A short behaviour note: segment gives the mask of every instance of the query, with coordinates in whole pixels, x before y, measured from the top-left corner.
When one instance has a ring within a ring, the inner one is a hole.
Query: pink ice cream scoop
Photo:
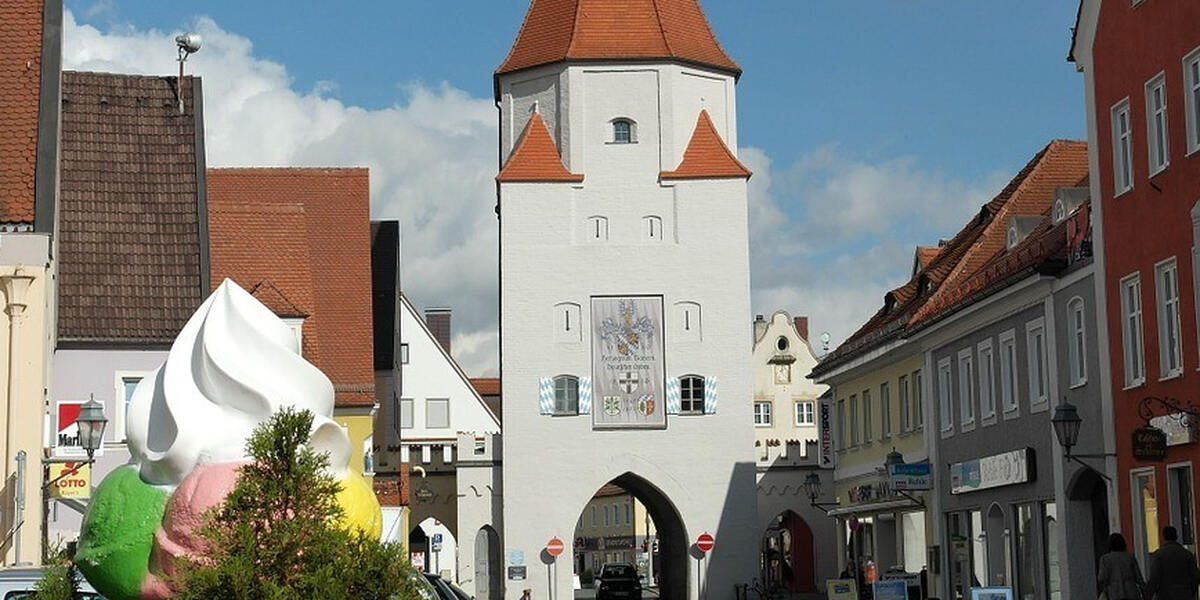
[[[170,589],[159,575],[174,576],[176,561],[203,552],[203,542],[195,532],[203,523],[206,512],[222,503],[235,486],[241,468],[247,461],[229,462],[197,465],[183,480],[168,500],[162,524],[156,532],[150,559],[150,575],[142,586],[142,596],[147,600],[154,600],[171,597]]]

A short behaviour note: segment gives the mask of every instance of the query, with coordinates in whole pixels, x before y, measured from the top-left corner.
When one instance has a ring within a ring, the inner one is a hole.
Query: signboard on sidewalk
[[[859,600],[856,581],[853,579],[829,579],[827,582],[827,600]]]
[[[907,585],[905,581],[897,579],[884,579],[886,580],[877,581],[872,584],[873,588],[873,596],[874,600],[907,600]]]
[[[593,297],[591,301],[593,330],[592,335],[592,350],[593,394],[591,410],[594,428],[666,428],[665,371],[663,335],[663,302],[660,296],[647,297]]]
[[[49,463],[49,480],[55,482],[49,486],[49,497],[57,499],[90,499],[91,485],[91,465],[81,461],[70,461],[70,462]]]

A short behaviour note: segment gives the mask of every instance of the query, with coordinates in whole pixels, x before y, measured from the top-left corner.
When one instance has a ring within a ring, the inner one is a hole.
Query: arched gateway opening
[[[576,591],[575,598],[595,598],[600,584],[595,579],[605,565],[626,564],[635,568],[644,590],[643,598],[686,598],[687,594],[689,561],[687,535],[680,515],[669,499],[656,487],[644,479],[631,473],[625,473],[598,489],[581,513],[575,529],[572,566],[582,589]]]
[[[763,534],[760,564],[762,581],[769,586],[779,585],[790,592],[816,593],[814,543],[812,531],[802,517],[789,509],[775,517]]]

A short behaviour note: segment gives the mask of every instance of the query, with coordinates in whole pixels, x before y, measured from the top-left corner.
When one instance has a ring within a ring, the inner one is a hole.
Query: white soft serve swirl
[[[191,317],[173,343],[166,362],[136,387],[126,415],[126,432],[133,462],[139,465],[143,479],[152,484],[175,486],[198,464],[246,459],[245,444],[253,429],[283,407],[289,406],[310,411],[315,415],[309,447],[329,454],[330,470],[337,476],[346,470],[351,452],[347,434],[331,417],[334,405],[334,386],[321,371],[301,357],[295,334],[281,319],[235,283],[227,278]]]

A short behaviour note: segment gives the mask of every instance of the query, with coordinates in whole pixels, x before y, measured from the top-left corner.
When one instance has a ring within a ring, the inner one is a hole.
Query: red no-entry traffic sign
[[[562,540],[556,537],[554,537],[547,542],[545,550],[551,557],[556,557],[562,553],[564,549],[564,545]]]
[[[707,553],[714,547],[715,541],[714,537],[710,533],[705,532],[698,537],[696,543],[697,548],[703,552]]]

